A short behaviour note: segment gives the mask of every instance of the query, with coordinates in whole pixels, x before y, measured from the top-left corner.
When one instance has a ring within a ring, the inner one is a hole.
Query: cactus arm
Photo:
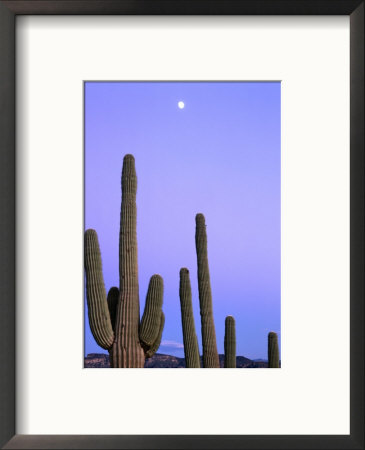
[[[148,350],[145,351],[145,357],[148,358],[152,357],[155,354],[159,347],[161,342],[162,336],[165,320],[165,316],[163,312],[161,310],[159,329],[157,337],[155,341]]]
[[[225,320],[225,334],[224,343],[225,357],[224,368],[236,368],[236,346],[235,323],[235,319],[231,316],[227,316]]]
[[[277,334],[274,332],[270,332],[268,335],[268,367],[271,368],[279,368],[279,355],[278,338]]]
[[[150,347],[156,340],[158,336],[160,328],[161,316],[163,297],[163,278],[159,275],[153,275],[150,280],[146,300],[143,316],[141,322],[140,330],[139,334],[140,340],[145,346]]]
[[[107,350],[111,348],[114,339],[114,335],[109,313],[106,296],[106,292],[102,272],[102,266],[101,257],[97,234],[95,230],[90,229],[85,232],[85,262],[86,284],[86,294],[87,298],[89,322],[91,331],[98,345]]]
[[[207,249],[207,238],[204,214],[196,214],[196,233],[195,237],[196,243],[197,260],[198,270],[198,281],[200,308],[203,351],[203,364],[204,368],[218,368],[220,367],[216,341],[215,329],[213,315],[212,298],[210,280]]]
[[[111,323],[113,330],[114,332],[115,330],[115,325],[117,312],[117,308],[119,297],[119,290],[117,287],[113,287],[108,291],[107,301],[110,317]]]
[[[189,272],[187,268],[182,268],[180,271],[180,285],[179,290],[183,336],[185,358],[186,368],[200,368],[200,358],[197,337],[195,327],[192,304],[192,298]]]

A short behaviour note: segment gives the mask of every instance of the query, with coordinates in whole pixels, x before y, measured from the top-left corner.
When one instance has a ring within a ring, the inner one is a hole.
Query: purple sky
[[[119,285],[118,270],[118,249],[122,159],[128,152],[135,156],[138,181],[137,200],[137,228],[141,314],[143,310],[150,275],[160,273],[164,280],[164,309],[166,320],[159,352],[183,356],[181,318],[179,296],[179,271],[182,266],[190,269],[196,329],[201,352],[201,339],[195,244],[195,216],[199,211],[206,216],[209,261],[218,352],[224,353],[224,320],[227,315],[234,315],[236,323],[237,355],[267,359],[267,335],[269,331],[280,332],[280,82],[209,82],[86,82],[85,87],[85,228],[94,228],[99,236],[106,289]],[[85,305],[85,354],[105,351],[97,346],[90,332]],[[185,103],[185,109],[178,109],[179,100]]]

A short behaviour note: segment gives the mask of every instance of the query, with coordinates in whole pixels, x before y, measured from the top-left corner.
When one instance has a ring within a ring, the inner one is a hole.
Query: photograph
[[[281,82],[276,81],[84,81],[84,368],[281,368]]]

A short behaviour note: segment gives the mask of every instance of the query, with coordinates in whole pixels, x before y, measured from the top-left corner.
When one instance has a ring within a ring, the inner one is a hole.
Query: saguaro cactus
[[[182,268],[180,271],[180,286],[179,290],[182,322],[185,360],[186,366],[188,368],[200,368],[200,358],[197,337],[195,327],[192,304],[192,300],[191,287],[188,269]]]
[[[274,332],[270,332],[268,335],[268,367],[271,368],[279,368],[279,355],[278,338],[277,334]]]
[[[201,320],[202,339],[203,349],[203,364],[204,368],[220,368],[219,359],[216,342],[215,326],[214,325],[212,299],[209,270],[207,248],[207,240],[206,227],[204,215],[200,213],[196,215],[196,232],[195,236],[197,257],[198,273],[198,280],[199,296]]]
[[[90,229],[85,232],[85,260],[86,286],[89,320],[92,333],[97,343],[103,348],[109,351],[112,367],[144,367],[145,357],[150,357],[158,349],[161,339],[164,322],[164,316],[162,310],[163,288],[163,279],[158,275],[153,275],[150,280],[143,317],[140,324],[137,248],[136,223],[136,199],[137,181],[134,157],[126,154],[123,161],[122,178],[122,196],[120,220],[119,249],[119,289],[115,287],[111,288],[107,299],[103,278],[101,257],[97,234],[95,230]]]
[[[225,353],[224,368],[236,368],[236,346],[235,323],[235,319],[231,316],[227,316],[225,320],[225,328],[224,349]]]

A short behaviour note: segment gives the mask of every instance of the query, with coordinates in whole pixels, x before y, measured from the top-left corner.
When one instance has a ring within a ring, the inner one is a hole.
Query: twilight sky
[[[106,289],[119,285],[118,257],[122,159],[126,153],[134,154],[138,179],[137,200],[137,230],[141,315],[143,311],[149,278],[157,272],[164,278],[164,310],[166,319],[161,346],[157,352],[184,356],[179,295],[179,271],[182,266],[190,270],[196,329],[201,353],[201,338],[195,243],[195,216],[199,211],[205,215],[208,239],[208,251],[218,352],[224,353],[224,320],[227,315],[234,315],[236,323],[237,355],[267,359],[267,335],[270,330],[280,334],[280,117],[280,82],[86,82],[85,87],[85,228],[94,228],[99,236]],[[85,301],[85,354],[94,352],[105,353],[96,343],[90,332]],[[186,105],[182,110],[177,106],[180,100]]]

